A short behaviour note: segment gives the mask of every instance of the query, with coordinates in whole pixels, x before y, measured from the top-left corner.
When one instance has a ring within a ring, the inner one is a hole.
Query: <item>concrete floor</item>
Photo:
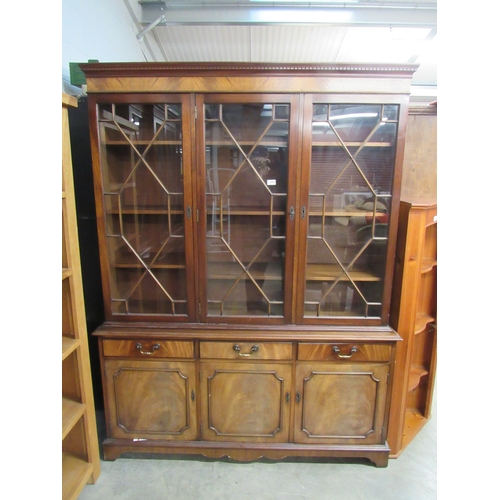
[[[319,461],[295,461],[239,463],[228,460],[213,460],[188,457],[162,458],[119,458],[113,462],[101,461],[101,474],[95,485],[86,485],[79,498],[81,500],[279,500],[435,500],[437,496],[437,408],[435,391],[432,418],[397,459],[390,459],[388,468],[377,468],[367,462],[344,463]]]

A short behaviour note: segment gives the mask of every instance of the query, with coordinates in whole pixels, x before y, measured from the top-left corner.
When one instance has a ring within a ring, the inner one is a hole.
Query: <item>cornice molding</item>
[[[288,75],[309,74],[317,76],[322,74],[327,75],[333,74],[337,75],[370,74],[407,77],[411,77],[418,68],[418,64],[319,64],[296,63],[292,64],[268,63],[196,62],[166,63],[80,63],[80,67],[87,77],[122,76],[135,76],[139,77],[163,75],[169,74],[173,75],[208,74],[212,75],[229,73],[235,74],[256,75],[264,73],[284,74]]]

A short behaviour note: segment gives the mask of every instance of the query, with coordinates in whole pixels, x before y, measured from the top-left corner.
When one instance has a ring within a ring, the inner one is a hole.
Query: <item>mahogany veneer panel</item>
[[[298,360],[305,360],[332,361],[340,359],[338,355],[333,349],[334,345],[338,347],[342,356],[350,356],[348,361],[390,361],[392,349],[390,345],[382,344],[352,344],[330,343],[332,344],[299,343],[298,350]],[[356,352],[351,353],[353,348],[356,348]]]
[[[202,342],[200,344],[200,357],[208,359],[240,359],[243,357],[262,360],[270,359],[281,360],[287,360],[292,359],[292,343],[241,342],[236,341],[232,342]],[[235,345],[239,347],[240,351],[234,349]]]
[[[107,386],[107,410],[109,414],[108,431],[111,437],[134,439],[196,439],[195,366],[193,362],[130,361],[110,360],[105,362],[105,370]]]
[[[383,422],[385,410],[385,395],[387,391],[387,378],[390,366],[386,364],[322,363],[302,363],[297,366],[297,393],[302,395],[296,417],[295,441],[299,443],[320,442],[334,444],[381,443],[383,435]]]
[[[203,428],[203,439],[208,440],[233,441],[276,442],[287,442],[289,438],[289,429],[291,381],[291,365],[283,365],[254,363],[206,362],[201,364],[202,398],[202,414],[206,423]]]
[[[194,358],[194,349],[193,342],[187,341],[168,341],[146,340],[137,341],[123,340],[103,340],[103,354],[107,357],[141,357],[150,356],[156,358]],[[141,351],[146,352],[152,354],[141,354]],[[138,348],[139,343],[142,347]]]

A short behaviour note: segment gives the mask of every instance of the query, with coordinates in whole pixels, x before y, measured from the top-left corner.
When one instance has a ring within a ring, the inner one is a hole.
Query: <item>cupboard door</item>
[[[207,282],[202,297],[202,315],[206,321],[226,321],[247,316],[245,321],[264,320],[283,323],[285,318],[290,319],[293,236],[293,222],[295,214],[291,193],[295,192],[295,166],[297,159],[297,127],[292,125],[297,114],[297,97],[282,95],[245,96],[207,95],[198,97],[197,108],[203,110],[203,127],[198,127],[199,155],[201,159],[199,185],[204,186],[203,217],[204,236],[201,240],[203,261],[201,265]]]
[[[301,228],[301,255],[305,255],[299,270],[302,282],[298,299],[298,316],[303,323],[330,322],[381,324],[387,320],[391,264],[389,260],[389,232],[398,135],[399,104],[366,104],[340,103],[333,97],[307,96],[305,106],[302,194],[302,212],[307,214]]]
[[[389,368],[389,364],[361,363],[298,363],[296,377],[295,442],[302,443],[347,444],[351,445],[376,444],[383,444],[385,440],[384,422]]]
[[[132,361],[118,360],[106,360],[105,365],[105,382],[106,408],[108,416],[108,435],[113,438],[136,439],[191,440],[196,438],[197,432],[195,378],[195,362]]]
[[[226,362],[202,362],[201,367],[202,416],[203,414],[202,439],[212,441],[267,442],[287,442],[289,437],[289,426],[291,390],[291,366],[287,364],[234,363]]]
[[[147,316],[175,321],[194,319],[192,262],[192,231],[191,156],[191,107],[187,96],[115,96],[100,96],[94,109],[98,132],[100,179],[102,192],[96,196],[97,209],[104,215],[99,220],[102,267],[104,275],[103,284],[108,319],[143,319]]]

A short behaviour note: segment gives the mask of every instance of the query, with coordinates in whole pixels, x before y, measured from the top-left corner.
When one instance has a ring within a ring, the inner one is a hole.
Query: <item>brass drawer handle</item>
[[[333,346],[332,350],[336,355],[337,353],[337,357],[343,359],[348,359],[352,357],[357,351],[358,353],[358,348],[355,346],[352,347],[350,351],[350,354],[340,354],[340,348],[337,346]]]
[[[137,343],[136,345],[136,349],[139,350],[142,355],[152,355],[155,353],[153,352],[157,350],[161,347],[160,346],[159,344],[154,344],[152,347],[152,351],[142,351],[143,347],[141,343]]]
[[[256,345],[252,345],[250,353],[241,353],[241,349],[239,345],[235,344],[233,347],[233,350],[237,352],[239,356],[244,357],[248,357],[252,356],[252,354],[256,353],[259,349],[260,348]]]

